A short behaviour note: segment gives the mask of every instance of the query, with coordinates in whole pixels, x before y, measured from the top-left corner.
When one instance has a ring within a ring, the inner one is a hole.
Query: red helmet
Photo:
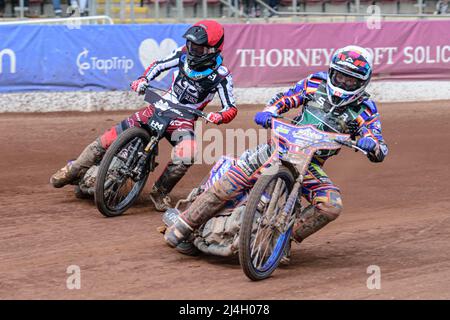
[[[187,60],[188,66],[194,70],[203,70],[215,66],[216,62],[216,57],[219,55],[223,48],[224,38],[224,30],[222,25],[213,20],[202,20],[190,27],[183,36],[186,40],[187,56]]]

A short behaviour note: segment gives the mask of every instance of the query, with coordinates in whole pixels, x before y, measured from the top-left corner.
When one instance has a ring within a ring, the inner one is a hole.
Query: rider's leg
[[[77,159],[68,162],[63,168],[59,169],[56,173],[52,175],[50,179],[50,183],[56,188],[60,188],[66,185],[74,182],[81,178],[84,174],[89,168],[103,157],[105,150],[102,146],[99,139],[96,139],[84,149]]]
[[[225,204],[229,200],[236,198],[246,187],[245,185],[236,183],[231,173],[232,170],[237,168],[232,168],[219,179],[215,182],[213,186],[204,192],[191,204],[189,208],[180,215],[177,222],[166,230],[164,238],[168,244],[174,247],[178,245],[182,241],[188,238],[192,232],[215,215]]]
[[[150,193],[150,198],[154,204],[157,211],[166,211],[170,206],[170,199],[168,195],[186,173],[191,165],[194,163],[197,146],[193,129],[193,124],[190,124],[188,128],[174,130],[171,134],[171,141],[174,146],[171,159],[162,174],[154,184]]]
[[[187,239],[192,232],[217,214],[217,213],[225,204],[228,200],[235,199],[244,190],[252,187],[256,181],[262,169],[269,166],[273,155],[273,150],[270,145],[266,144],[256,147],[255,149],[247,150],[240,158],[219,180],[214,183],[212,187],[203,193],[192,203],[190,207],[179,216],[179,221],[167,229],[164,237],[167,243],[174,247],[184,240]]]
[[[296,241],[300,242],[312,234],[316,232],[335,219],[341,214],[343,207],[339,189],[334,185],[319,165],[312,163],[308,169],[308,173],[305,177],[304,182],[303,193],[311,205],[304,210],[297,219],[294,225],[293,235]]]
[[[135,126],[139,126],[138,120],[146,122],[148,117],[152,115],[153,111],[152,107],[148,106],[141,109],[129,117],[118,124],[112,127],[86,147],[76,160],[69,161],[68,164],[59,170],[51,177],[50,182],[55,188],[60,188],[66,185],[78,181],[80,177],[82,177],[90,167],[101,160],[104,154],[109,147],[116,139],[118,135],[128,128]]]

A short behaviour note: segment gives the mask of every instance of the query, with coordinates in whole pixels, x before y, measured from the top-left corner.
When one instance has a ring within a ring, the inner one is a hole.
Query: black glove
[[[346,124],[347,126],[348,133],[351,135],[351,139],[354,140],[358,133],[359,127],[359,125],[356,120],[353,120]]]

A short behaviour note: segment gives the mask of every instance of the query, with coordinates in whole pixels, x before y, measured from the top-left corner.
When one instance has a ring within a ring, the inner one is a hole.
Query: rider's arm
[[[293,108],[297,108],[305,104],[305,95],[308,82],[308,79],[303,79],[296,83],[294,87],[285,92],[281,92],[275,95],[268,103],[264,111],[268,111],[274,114],[281,114],[286,112]]]
[[[183,53],[184,47],[180,47],[172,52],[169,56],[155,61],[146,69],[143,75],[149,82],[159,76],[162,72],[178,66],[180,57]]]
[[[306,100],[306,94],[309,78],[300,81],[296,83],[296,85],[285,92],[276,94],[268,103],[266,107],[263,111],[267,111],[278,115],[286,112],[293,108],[297,108],[304,105]]]
[[[225,77],[224,77],[217,87],[217,91],[222,104],[222,109],[217,113],[220,113],[222,117],[221,123],[228,123],[232,121],[237,115],[237,111],[236,104],[233,92],[233,82],[231,74],[229,74]]]
[[[358,131],[358,135],[361,137],[370,137],[375,141],[377,145],[374,151],[367,154],[370,161],[375,162],[382,162],[388,153],[388,148],[383,138],[381,128],[381,124],[380,117],[374,102],[370,100],[363,102],[368,106],[362,114],[358,116],[357,121],[359,126]]]

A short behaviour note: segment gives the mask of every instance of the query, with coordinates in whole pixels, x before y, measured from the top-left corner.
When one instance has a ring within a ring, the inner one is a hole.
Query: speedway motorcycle
[[[195,120],[199,118],[207,119],[207,114],[199,110],[176,104],[162,97],[152,89],[159,89],[149,86],[146,91],[144,100],[154,106],[155,111],[146,123],[140,122],[140,127],[133,127],[126,130],[116,139],[106,152],[99,166],[96,175],[95,191],[94,195],[97,208],[105,217],[114,217],[122,215],[135,202],[145,185],[150,173],[154,171],[157,165],[158,146],[171,122],[176,119],[183,118],[189,120]]]
[[[359,149],[349,135],[322,131],[311,125],[295,125],[292,119],[284,117],[278,117],[292,122],[287,123],[277,119],[272,119],[272,143],[278,148],[275,152],[277,156],[269,168],[263,172],[251,190],[244,191],[235,199],[228,201],[221,211],[192,234],[190,238],[178,245],[176,250],[184,254],[193,255],[199,252],[226,257],[238,255],[241,266],[246,276],[254,281],[268,278],[278,266],[282,257],[290,243],[291,235],[295,219],[302,215],[301,194],[303,179],[314,154],[320,150],[337,150],[344,146],[353,148],[366,154],[364,150]],[[237,160],[223,155],[219,160],[208,175],[198,187],[193,189],[186,199],[179,200],[175,208],[167,210],[163,216],[163,221],[166,228],[177,222],[181,206],[188,207],[193,201],[214,184]]]

